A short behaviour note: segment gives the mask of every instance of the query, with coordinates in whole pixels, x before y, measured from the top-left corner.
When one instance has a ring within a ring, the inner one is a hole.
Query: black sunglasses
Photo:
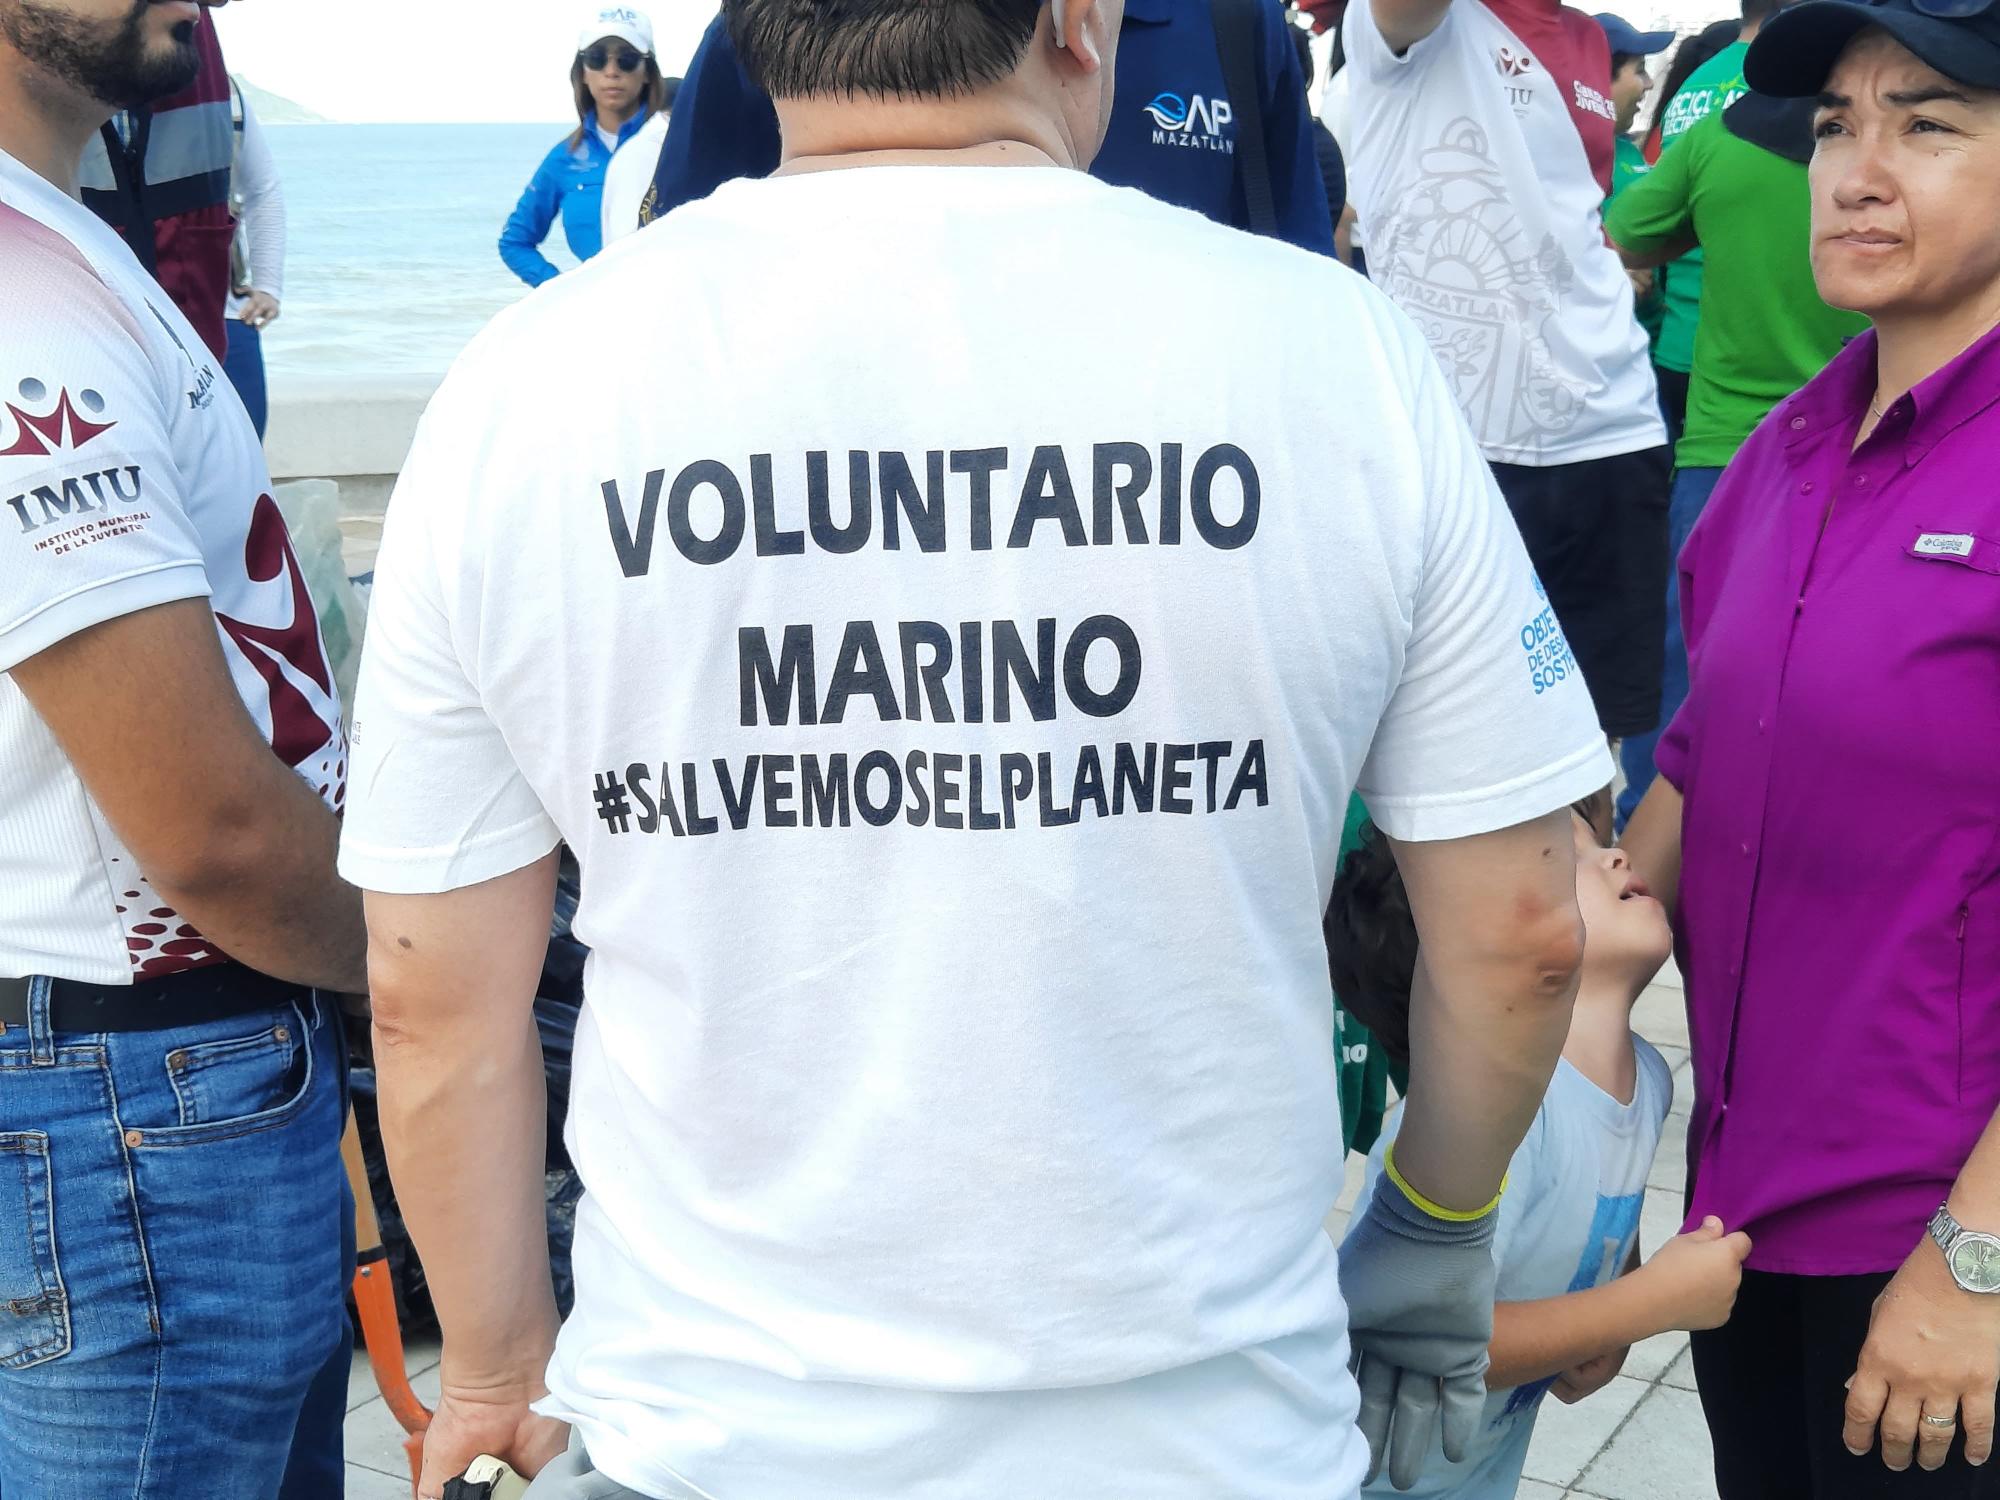
[[[645,55],[629,47],[622,47],[615,52],[601,45],[596,45],[580,54],[586,67],[593,71],[603,71],[614,62],[619,71],[629,73],[639,71],[645,59]]]
[[[1909,0],[1916,12],[1931,18],[1961,20],[1974,18],[1985,14],[1993,8],[1997,0]],[[1879,6],[1889,3],[1889,0],[1870,0],[1871,4]]]

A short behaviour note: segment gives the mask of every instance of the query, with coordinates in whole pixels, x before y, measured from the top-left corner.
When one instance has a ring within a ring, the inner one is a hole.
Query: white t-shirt
[[[260,120],[246,98],[240,102],[242,123],[232,189],[241,199],[236,240],[247,270],[247,285],[278,300],[283,300],[288,226],[287,207],[279,171]],[[226,304],[226,317],[240,320],[248,299],[231,292]]]
[[[1368,233],[1369,276],[1424,330],[1489,460],[1531,466],[1566,464],[1648,449],[1666,443],[1645,334],[1635,320],[1630,280],[1602,235],[1600,186],[1573,116],[1571,94],[1607,109],[1598,91],[1572,76],[1567,85],[1481,0],[1454,0],[1437,30],[1397,58],[1380,35],[1368,0],[1355,0],[1343,20],[1351,92],[1351,138],[1344,138],[1354,202]]]
[[[1384,299],[1335,263],[1062,170],[902,167],[734,181],[506,312],[465,353],[427,412],[387,518],[357,707],[356,772],[341,869],[364,889],[436,893],[498,876],[568,840],[583,867],[576,935],[592,948],[567,1134],[587,1191],[576,1222],[577,1305],[549,1370],[551,1401],[611,1478],[654,1496],[815,1499],[1351,1497],[1364,1467],[1327,1214],[1342,1164],[1321,914],[1356,781],[1385,829],[1431,839],[1512,825],[1605,784],[1611,765],[1580,680],[1537,684],[1528,638],[1551,627],[1517,534],[1422,343]],[[612,303],[636,345],[683,351],[632,391],[580,403],[567,375]]]
[[[1672,1102],[1673,1086],[1667,1063],[1650,1043],[1634,1036],[1638,1080],[1631,1102],[1622,1104],[1565,1061],[1559,1062],[1535,1121],[1512,1159],[1496,1226],[1497,1302],[1534,1302],[1604,1285],[1622,1272],[1636,1243],[1646,1184]],[[1363,1493],[1406,1500],[1511,1500],[1517,1492],[1541,1402],[1554,1380],[1489,1393],[1480,1434],[1460,1464],[1449,1464],[1438,1451],[1413,1490],[1395,1491],[1385,1474]],[[1399,1106],[1370,1155],[1364,1194],[1371,1191],[1403,1117]]]
[[[625,145],[616,149],[605,175],[602,197],[602,221],[603,243],[608,246],[638,230],[641,207],[654,179],[670,121],[665,111],[655,111]]]
[[[89,626],[169,601],[209,597],[236,688],[274,750],[338,807],[346,756],[341,717],[311,601],[294,557],[255,430],[216,359],[115,233],[43,179],[0,152],[0,525],[0,674]],[[0,800],[0,976],[42,975],[117,985],[219,961],[224,958],[154,891],[99,811],[48,729],[9,676],[0,676],[0,759],[7,793]]]

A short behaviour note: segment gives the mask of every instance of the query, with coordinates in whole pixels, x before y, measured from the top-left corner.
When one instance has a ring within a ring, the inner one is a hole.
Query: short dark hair
[[[1372,823],[1363,824],[1359,844],[1342,859],[1322,925],[1330,976],[1337,1002],[1348,1014],[1366,1026],[1393,1061],[1407,1068],[1410,1056],[1409,1015],[1419,939],[1404,884],[1387,841]],[[1598,830],[1602,795],[1572,805],[1571,811]]]
[[[1744,22],[1761,22],[1777,12],[1782,6],[1782,0],[1741,0],[1741,17]]]
[[[1611,57],[1611,77],[1615,81],[1629,63],[1635,60],[1644,61],[1644,55],[1625,52],[1612,52]]]
[[[724,11],[730,38],[751,78],[772,98],[867,95],[886,98],[918,96],[945,98],[969,94],[1006,78],[1018,67],[1037,25],[1041,0],[725,0]]]

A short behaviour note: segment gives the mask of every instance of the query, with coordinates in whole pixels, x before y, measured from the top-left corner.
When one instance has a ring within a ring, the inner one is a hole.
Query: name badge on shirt
[[[1975,544],[1975,538],[1972,534],[1923,533],[1918,536],[1912,549],[1917,556],[1948,556],[1964,558],[1969,556]]]

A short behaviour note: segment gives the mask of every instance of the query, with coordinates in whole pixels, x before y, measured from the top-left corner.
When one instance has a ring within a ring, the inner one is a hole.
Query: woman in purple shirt
[[[1811,256],[1821,296],[1875,325],[1765,421],[1734,460],[1679,560],[1693,689],[1657,750],[1661,779],[1632,823],[1626,845],[1658,890],[1677,891],[1695,1070],[1690,1212],[1749,1232],[1754,1246],[1732,1323],[1693,1342],[1723,1500],[2000,1496],[2000,1464],[1989,1467],[2000,1356],[2000,911],[2000,192],[2000,18],[1989,0],[1812,0],[1769,22],[1748,56],[1747,81],[1762,94],[1816,98]]]

